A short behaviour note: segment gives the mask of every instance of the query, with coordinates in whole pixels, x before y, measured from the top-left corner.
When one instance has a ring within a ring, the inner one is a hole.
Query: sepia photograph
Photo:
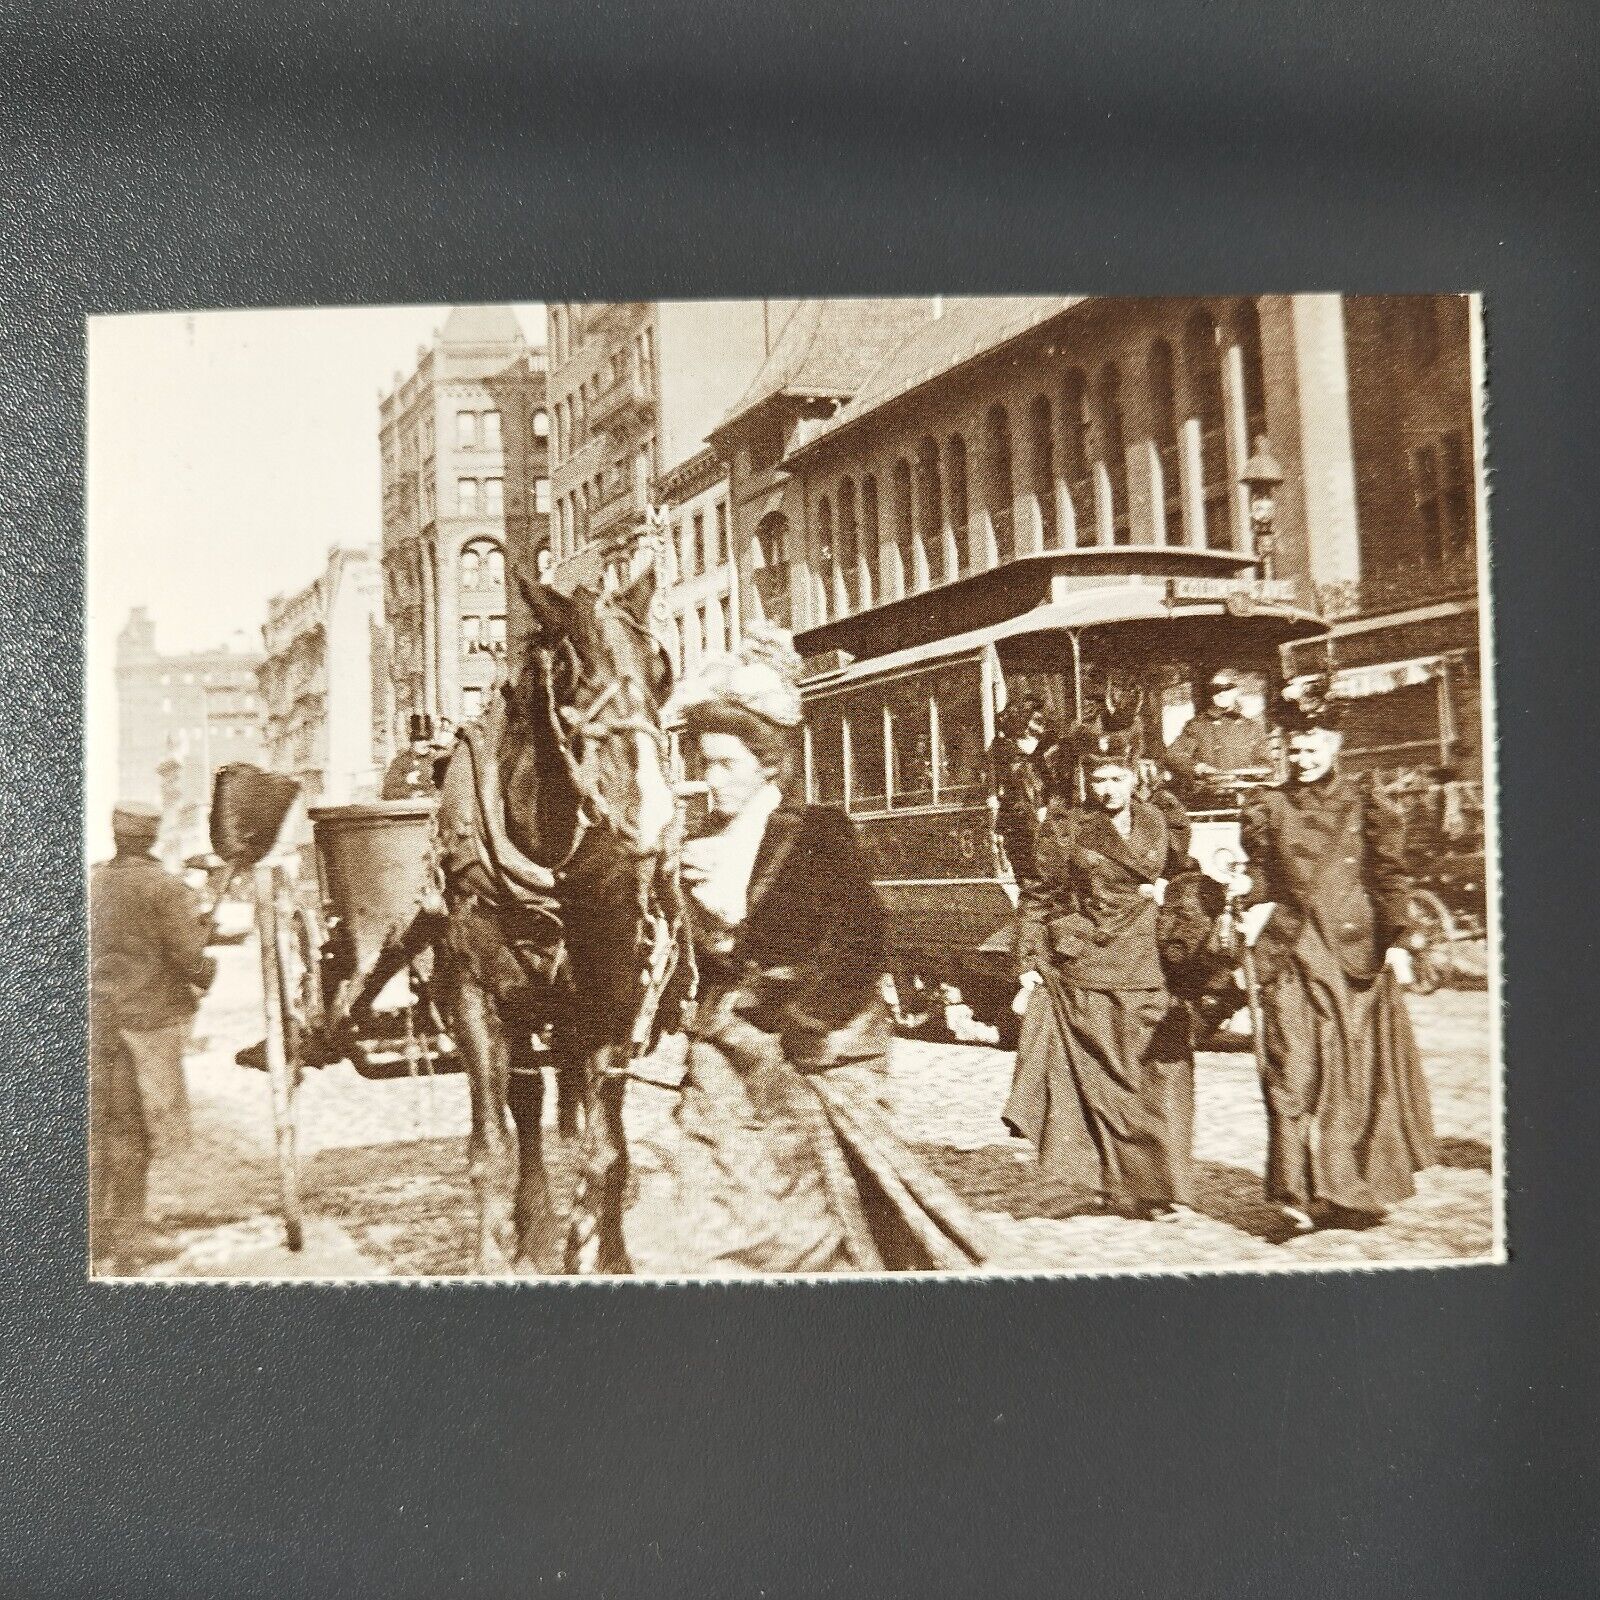
[[[85,740],[89,931],[89,1276],[110,1282],[545,1280],[1332,1271],[1506,1261],[1484,304],[1477,295],[1320,293],[1142,298],[1095,295],[545,303],[150,313],[89,318]]]

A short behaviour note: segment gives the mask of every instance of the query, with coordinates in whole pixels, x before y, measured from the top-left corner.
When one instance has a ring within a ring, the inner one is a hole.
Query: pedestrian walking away
[[[1074,734],[1089,800],[1082,808],[1055,801],[1038,835],[1038,882],[1024,889],[1019,906],[1017,965],[1027,999],[1011,1094],[1002,1115],[1008,1126],[1035,1146],[1041,1169],[1093,1204],[1143,1218],[1172,1215],[1191,1198],[1193,1067],[1189,1014],[1167,989],[1158,946],[1158,906],[1170,877],[1186,869],[1182,839],[1159,807],[1137,799],[1137,734],[1080,727]]]
[[[1314,680],[1282,705],[1291,784],[1255,797],[1244,811],[1243,836],[1250,882],[1246,896],[1263,1012],[1264,1088],[1268,1121],[1266,1195],[1285,1207],[1297,1226],[1378,1221],[1389,1205],[1415,1192],[1414,1174],[1435,1161],[1431,1109],[1422,1064],[1399,985],[1410,982],[1403,819],[1395,807],[1339,773],[1339,704]]]
[[[151,1226],[145,1213],[151,1158],[181,1151],[189,1142],[189,1112],[182,1058],[193,1015],[217,968],[205,951],[205,928],[192,893],[152,857],[162,818],[158,807],[128,800],[112,813],[116,856],[91,870],[89,913],[91,997],[90,1029],[91,1245],[95,1259],[114,1271],[133,1271],[176,1252],[176,1246]]]

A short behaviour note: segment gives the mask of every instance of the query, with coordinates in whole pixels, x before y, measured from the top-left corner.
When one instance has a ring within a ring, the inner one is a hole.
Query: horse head
[[[574,796],[582,837],[597,831],[636,860],[653,859],[661,853],[674,813],[661,711],[674,681],[669,657],[649,626],[656,591],[654,569],[649,569],[621,592],[598,597],[582,587],[569,597],[547,586],[518,579],[533,622],[530,646],[534,670],[523,672],[516,689],[532,719],[547,726]]]

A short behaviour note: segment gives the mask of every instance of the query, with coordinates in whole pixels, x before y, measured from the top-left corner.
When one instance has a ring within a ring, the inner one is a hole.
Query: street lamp
[[[1276,539],[1275,526],[1276,492],[1284,480],[1284,473],[1271,452],[1266,436],[1261,434],[1256,441],[1254,452],[1241,470],[1240,481],[1247,491],[1249,499],[1249,517],[1254,548],[1261,564],[1261,576],[1266,580],[1273,578],[1273,561]]]

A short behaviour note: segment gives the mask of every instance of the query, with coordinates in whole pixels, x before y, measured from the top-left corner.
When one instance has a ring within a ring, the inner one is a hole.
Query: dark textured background
[[[1597,1592],[1593,852],[1596,341],[1594,10],[1574,3],[1136,7],[1125,4],[609,7],[228,4],[0,9],[0,281],[8,302],[0,393],[5,827],[0,1309],[0,1594],[591,1595],[1589,1596]],[[83,1282],[82,916],[78,881],[83,313],[197,306],[774,293],[1312,289],[1488,290],[1509,974],[1511,1268],[1304,1278],[678,1290],[90,1290]]]

